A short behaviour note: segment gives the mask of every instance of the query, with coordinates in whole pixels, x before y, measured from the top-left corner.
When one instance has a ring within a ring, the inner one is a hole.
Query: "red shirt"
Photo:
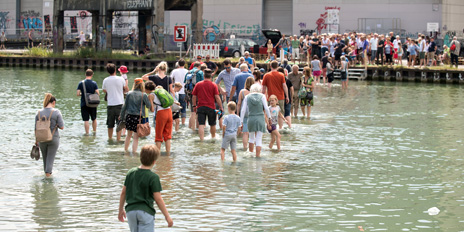
[[[190,70],[192,70],[196,61],[194,62],[190,65],[189,71]],[[203,64],[205,62],[200,62],[200,64]]]
[[[217,85],[213,82],[205,79],[205,80],[201,81],[196,84],[192,93],[193,95],[197,96],[198,102],[198,107],[204,106],[208,107],[212,109],[215,109],[215,95],[219,95],[218,89]]]
[[[278,99],[279,100],[285,100],[285,95],[283,87],[283,85],[286,81],[284,76],[285,75],[277,71],[272,71],[264,75],[262,85],[267,87],[267,89],[268,97],[272,95],[275,95]]]

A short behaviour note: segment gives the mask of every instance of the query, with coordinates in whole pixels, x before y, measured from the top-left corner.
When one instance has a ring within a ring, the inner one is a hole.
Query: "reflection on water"
[[[278,153],[267,148],[270,136],[265,136],[262,158],[256,159],[252,153],[238,149],[238,163],[232,163],[229,152],[221,163],[219,153],[221,139],[200,142],[197,135],[185,127],[173,136],[172,155],[158,158],[154,171],[160,175],[163,187],[163,197],[174,221],[174,227],[168,229],[161,213],[156,214],[156,227],[161,231],[355,231],[361,228],[367,231],[458,231],[463,228],[464,196],[463,186],[464,154],[463,136],[464,94],[460,86],[424,84],[420,83],[356,82],[351,81],[349,90],[343,93],[337,83],[329,90],[323,87],[318,88],[310,123],[303,118],[293,118],[294,129],[282,131],[282,152]],[[23,69],[0,68],[0,117],[4,119],[0,136],[2,142],[0,184],[0,227],[2,231],[128,231],[128,224],[117,222],[117,211],[120,192],[126,172],[132,167],[139,165],[139,155],[125,155],[122,143],[107,141],[105,121],[106,109],[104,103],[99,108],[98,129],[95,135],[85,136],[79,110],[79,98],[75,96],[77,84],[83,77],[83,73],[69,70]],[[34,140],[33,134],[34,116],[41,104],[44,92],[52,92],[57,98],[57,108],[61,110],[65,121],[65,130],[61,132],[61,143],[54,167],[54,178],[43,179],[42,162],[29,159],[29,152]],[[100,86],[107,73],[96,72],[94,79]],[[440,208],[440,214],[432,217],[425,212],[432,207]],[[153,143],[154,135],[140,141],[141,145]],[[132,72],[130,80],[141,74]]]
[[[33,207],[32,217],[35,222],[39,228],[56,229],[62,228],[63,224],[63,219],[61,213],[61,209],[59,205],[59,194],[55,186],[52,178],[48,178],[35,182],[31,187],[31,192],[34,200],[33,201],[34,209]]]

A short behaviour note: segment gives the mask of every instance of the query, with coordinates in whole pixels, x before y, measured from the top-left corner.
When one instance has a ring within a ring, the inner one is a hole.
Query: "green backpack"
[[[160,101],[161,105],[163,108],[167,108],[171,106],[174,102],[174,99],[170,93],[163,88],[159,88],[154,91],[155,95],[157,96]]]

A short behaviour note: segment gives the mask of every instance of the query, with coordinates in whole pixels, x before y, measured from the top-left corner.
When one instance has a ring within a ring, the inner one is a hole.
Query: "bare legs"
[[[124,147],[126,152],[128,152],[128,150],[130,143],[131,137],[133,137],[132,148],[132,153],[136,153],[137,152],[138,142],[138,134],[128,130],[127,133],[127,135],[125,139],[125,145]]]
[[[108,138],[111,140],[113,136],[113,132],[114,128],[108,128]],[[117,141],[119,142],[121,138],[121,131],[119,132],[117,132]]]
[[[167,155],[170,155],[171,144],[171,140],[169,139],[165,141],[166,151]],[[161,145],[162,143],[163,142],[157,141],[155,142],[157,147],[159,148],[157,149],[161,149]]]
[[[273,131],[272,130],[271,136],[271,140],[269,146],[270,149],[272,149],[274,142],[276,142],[277,148],[280,152],[280,147],[281,143],[280,145],[281,136],[278,130],[277,129]]]
[[[89,130],[90,124],[89,126],[89,121],[85,121],[84,123],[85,131],[86,134],[89,134]],[[97,120],[93,120],[92,122],[92,126],[93,132],[96,132],[97,124]]]

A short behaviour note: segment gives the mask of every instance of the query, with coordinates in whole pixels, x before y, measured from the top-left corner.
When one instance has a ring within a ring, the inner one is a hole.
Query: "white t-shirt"
[[[328,48],[328,45],[323,45],[325,44],[329,44],[330,39],[329,41],[329,39],[325,39],[325,41],[323,38],[321,47],[323,48],[325,48],[323,47]]]
[[[379,39],[372,38],[370,41],[371,50],[377,50],[378,40]]]
[[[119,76],[109,76],[103,80],[103,83],[102,88],[106,91],[108,95],[107,99],[108,101],[107,105],[110,106],[124,105],[124,90],[125,82],[124,78],[123,78]]]
[[[79,36],[80,42],[85,42],[85,34],[80,34]]]
[[[398,49],[399,48],[398,44],[400,40],[399,39],[395,39],[393,43],[393,45],[394,49]]]
[[[171,76],[175,82],[173,83],[178,82],[182,84],[182,88],[179,92],[179,94],[185,94],[184,89],[185,82],[184,84],[185,75],[187,74],[188,70],[184,68],[177,68],[171,72]]]
[[[424,38],[423,41],[422,39],[419,45],[419,50],[420,52],[424,52],[425,51],[425,47],[426,43]]]

